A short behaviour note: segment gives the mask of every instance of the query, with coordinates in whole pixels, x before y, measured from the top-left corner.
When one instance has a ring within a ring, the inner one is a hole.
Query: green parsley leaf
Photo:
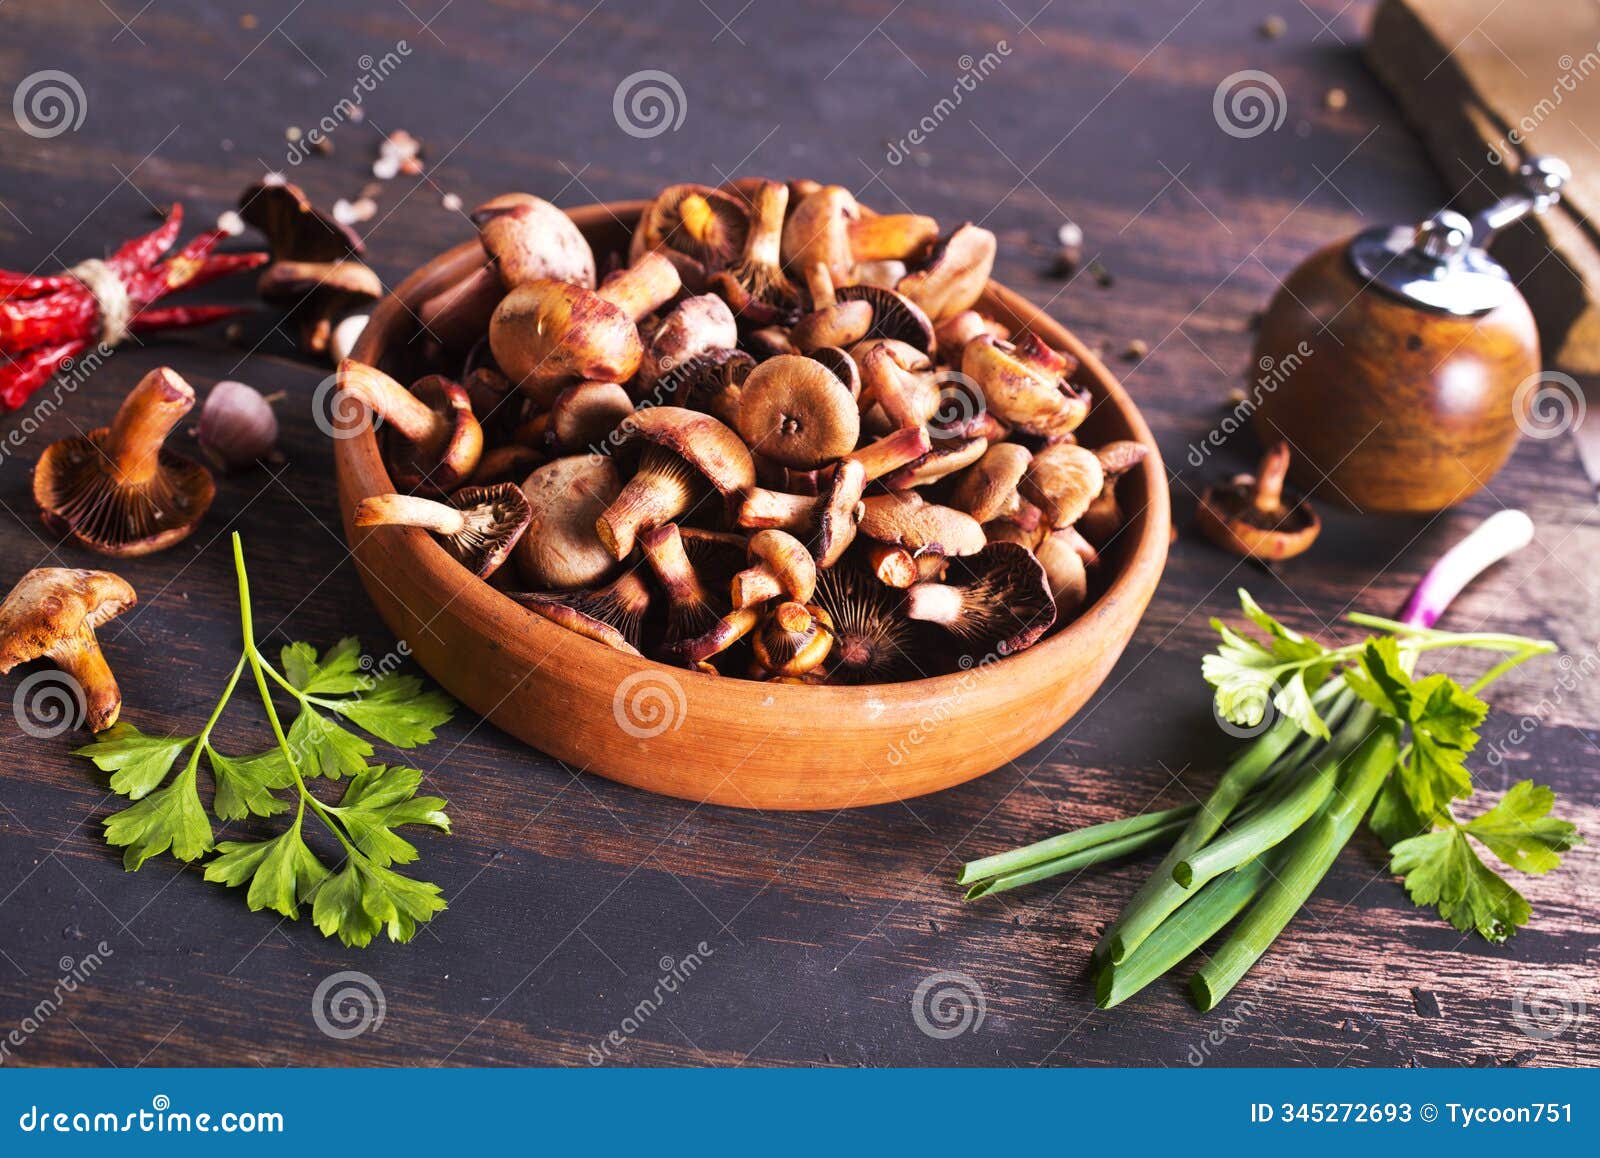
[[[1391,775],[1380,790],[1369,818],[1369,825],[1388,849],[1402,841],[1429,831],[1432,823],[1419,817],[1404,790],[1400,785],[1398,776]]]
[[[144,735],[132,723],[120,722],[98,735],[94,743],[75,750],[74,754],[90,758],[100,770],[114,772],[109,781],[112,790],[133,800],[141,799],[158,787],[167,776],[178,757],[196,736],[157,737]]]
[[[1297,661],[1317,658],[1326,654],[1326,649],[1318,642],[1282,624],[1261,608],[1247,591],[1241,588],[1238,593],[1243,611],[1252,622],[1268,634],[1272,652],[1279,660]],[[1312,683],[1321,683],[1319,678]]]
[[[299,919],[299,904],[308,902],[330,873],[305,844],[302,835],[302,816],[297,816],[292,826],[277,837],[257,842],[225,842],[219,846],[220,855],[207,864],[205,880],[234,887],[250,882],[246,898],[250,910],[271,909],[291,919]]]
[[[319,658],[315,649],[304,643],[292,643],[284,647],[280,652],[285,678],[302,692],[315,695],[337,695],[360,691],[372,682],[372,677],[361,665],[362,656],[359,641],[354,637],[344,637]]]
[[[1218,650],[1205,656],[1202,661],[1202,677],[1215,688],[1215,711],[1223,718],[1237,725],[1253,727],[1261,723],[1267,706],[1274,698],[1275,686],[1272,673],[1277,664],[1275,657],[1258,643],[1236,633],[1219,620],[1213,618],[1212,625],[1222,638]]]
[[[419,855],[414,847],[391,830],[403,824],[424,824],[449,832],[450,821],[444,810],[448,803],[440,797],[415,795],[423,776],[419,770],[398,766],[372,768],[352,779],[339,805],[328,808],[339,818],[357,847],[379,865],[413,862]]]
[[[447,907],[439,887],[430,883],[417,881],[375,864],[360,853],[353,853],[343,869],[322,883],[314,896],[313,919],[325,936],[337,935],[346,946],[366,947],[377,933],[385,930],[392,941],[407,942],[415,935],[416,926]]]
[[[1216,618],[1211,623],[1222,639],[1217,651],[1202,658],[1202,675],[1215,689],[1215,712],[1224,719],[1244,727],[1256,727],[1264,719],[1267,704],[1294,721],[1304,732],[1326,739],[1330,731],[1311,702],[1311,691],[1328,677],[1333,662],[1312,662],[1327,654],[1322,645],[1279,623],[1260,607],[1245,590],[1238,592],[1246,617],[1268,634],[1268,645],[1236,632]]]
[[[346,730],[306,704],[290,728],[287,738],[302,774],[309,777],[326,777],[334,780],[358,774],[367,768],[367,760],[374,752],[373,746],[364,739]]]
[[[435,740],[435,729],[448,720],[454,709],[454,701],[445,693],[438,691],[424,692],[419,677],[389,673],[381,677],[362,693],[325,704],[364,730],[397,747],[409,749]]]
[[[1461,827],[1450,826],[1399,842],[1392,850],[1391,871],[1404,877],[1404,884],[1414,904],[1437,907],[1440,915],[1461,932],[1475,930],[1489,942],[1503,942],[1528,920],[1532,908],[1521,894],[1481,861]]]
[[[1511,868],[1530,874],[1542,874],[1560,866],[1562,853],[1581,843],[1582,839],[1573,824],[1548,815],[1554,804],[1555,794],[1550,788],[1525,780],[1513,785],[1495,806],[1462,827]]]
[[[124,848],[124,866],[129,871],[137,871],[146,860],[169,849],[178,860],[193,861],[213,847],[213,831],[199,797],[196,784],[197,757],[192,759],[167,787],[152,793],[133,805],[106,818],[104,824],[107,843]]]
[[[250,815],[269,816],[289,811],[289,803],[273,795],[272,791],[291,787],[293,776],[283,752],[276,748],[252,757],[238,758],[224,756],[207,742],[205,748],[215,783],[213,811],[222,820],[241,820]]]

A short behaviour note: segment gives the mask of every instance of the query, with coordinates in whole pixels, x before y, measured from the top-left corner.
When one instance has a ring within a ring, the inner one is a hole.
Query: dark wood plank
[[[0,6],[0,73],[6,91],[38,68],[61,68],[82,81],[89,107],[81,130],[41,141],[0,120],[0,248],[6,265],[50,268],[100,251],[177,197],[204,223],[265,169],[286,167],[284,129],[316,123],[401,38],[410,54],[364,101],[366,121],[335,133],[336,153],[294,167],[294,177],[325,203],[361,188],[379,130],[408,129],[427,143],[427,177],[389,185],[368,232],[374,265],[391,280],[472,231],[439,203],[522,187],[568,204],[646,194],[668,180],[757,172],[845,181],[871,203],[983,221],[1002,235],[1001,277],[1114,354],[1139,337],[1152,352],[1120,368],[1159,432],[1184,533],[1142,630],[1100,695],[1048,744],[980,781],[937,797],[834,815],[760,815],[659,800],[576,773],[463,718],[421,761],[456,817],[456,836],[422,838],[423,866],[452,904],[413,944],[354,952],[258,913],[168,860],[127,875],[97,835],[112,802],[66,738],[35,743],[6,723],[0,789],[0,1031],[29,1018],[64,966],[106,942],[111,954],[12,1055],[21,1064],[589,1063],[617,1031],[605,1061],[662,1064],[1404,1064],[1600,1062],[1591,1022],[1544,1041],[1519,1029],[1518,994],[1593,999],[1600,883],[1592,846],[1554,878],[1529,882],[1536,924],[1504,948],[1471,942],[1409,906],[1369,840],[1352,847],[1276,952],[1215,1017],[1201,1020],[1164,984],[1114,1012],[1095,1012],[1080,972],[1085,950],[1138,880],[1132,864],[967,908],[951,883],[958,862],[1074,825],[1203,791],[1228,752],[1197,676],[1211,614],[1226,613],[1241,581],[1300,628],[1323,629],[1350,606],[1392,610],[1429,560],[1488,510],[1518,504],[1541,526],[1536,546],[1465,595],[1452,621],[1551,635],[1580,663],[1594,652],[1596,528],[1575,454],[1566,442],[1526,444],[1484,495],[1436,521],[1374,521],[1328,511],[1326,540],[1273,575],[1237,566],[1187,533],[1194,490],[1249,461],[1250,445],[1237,439],[1197,467],[1188,453],[1216,424],[1249,357],[1248,316],[1310,249],[1374,221],[1418,217],[1446,195],[1355,52],[1367,6],[1291,6],[1282,40],[1256,35],[1271,6],[1232,0],[1048,7],[1024,29],[1031,6],[838,0],[814,6],[711,0],[731,29],[698,3],[449,5],[427,29],[389,0],[323,6],[259,3],[249,30],[234,10],[168,0],[121,27],[98,2]],[[246,354],[208,335],[118,352],[0,468],[0,580],[49,557],[80,566],[96,560],[48,540],[30,510],[27,467],[46,441],[102,420],[144,369],[169,361],[202,386],[227,375],[283,391],[284,469],[228,479],[204,531],[172,552],[121,566],[144,600],[106,644],[138,722],[197,725],[237,644],[227,531],[241,528],[254,566],[258,618],[275,638],[328,642],[351,630],[380,652],[391,643],[364,598],[336,527],[329,449],[313,424],[309,398],[326,371],[294,361],[280,338]],[[1565,691],[1547,663],[1506,679],[1489,733],[1499,740],[1523,713],[1544,721],[1486,780],[1494,789],[1525,773],[1555,786],[1588,833],[1600,832],[1593,735],[1600,699],[1590,681]],[[1250,140],[1223,135],[1210,111],[1219,80],[1246,67],[1271,71],[1289,102],[1282,129]],[[688,101],[682,129],[645,141],[625,134],[611,115],[618,82],[646,67],[673,73]],[[325,1036],[311,1015],[318,982],[348,968],[377,977],[388,1001],[382,1028],[345,1041]],[[921,1033],[910,1008],[918,983],[939,970],[968,973],[985,994],[983,1025],[946,1041]],[[901,139],[1002,38],[1011,51],[903,165],[885,161],[887,143]],[[1050,242],[1063,215],[1079,221],[1116,284],[1049,279]],[[666,958],[682,963],[706,944],[695,976],[649,1010]],[[223,737],[240,749],[264,734],[244,712]],[[1419,1016],[1413,988],[1437,995],[1442,1017]],[[1329,87],[1348,90],[1345,110],[1323,108]]]

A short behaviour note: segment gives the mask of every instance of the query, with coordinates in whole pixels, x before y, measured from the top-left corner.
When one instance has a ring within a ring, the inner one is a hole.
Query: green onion
[[[975,900],[983,896],[1016,888],[1053,876],[1169,843],[1183,830],[1196,808],[1191,806],[1132,818],[1141,822],[1166,817],[1161,823],[1145,825],[1129,832],[1093,843],[1086,843],[1063,855],[1048,859],[1026,861],[1013,868],[985,878],[967,875],[968,870],[985,862],[974,862],[963,871],[961,883],[975,881],[964,896],[966,900]],[[1094,829],[1082,829],[1038,844],[1035,848],[1071,837],[1085,836]],[[1012,853],[986,859],[990,861],[1004,861],[1018,854]],[[1128,821],[1093,826],[1097,829],[1109,829]]]
[[[1401,728],[1398,722],[1386,717],[1359,747],[1343,761],[1337,791],[1322,812],[1285,843],[1274,878],[1217,951],[1197,972],[1189,984],[1193,1001],[1203,1013],[1215,1007],[1257,961],[1309,897],[1352,836],[1398,758]]]
[[[1042,863],[1053,861],[1100,844],[1171,824],[1175,820],[1187,821],[1198,809],[1197,804],[1143,814],[1069,831],[1018,849],[973,861],[964,865],[958,878],[958,883],[967,884],[1007,874]]]

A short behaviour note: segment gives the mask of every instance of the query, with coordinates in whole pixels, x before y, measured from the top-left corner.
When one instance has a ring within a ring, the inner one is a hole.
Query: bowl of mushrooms
[[[742,179],[722,187],[672,185],[653,200],[561,210],[525,193],[498,197],[473,213],[481,236],[425,264],[381,303],[340,374],[333,405],[340,504],[361,578],[385,621],[440,684],[506,732],[578,769],[693,801],[768,809],[832,809],[898,800],[948,787],[997,768],[1046,739],[1091,697],[1125,648],[1159,580],[1169,541],[1168,489],[1151,434],[1126,392],[1079,340],[1027,301],[989,280],[996,238],[970,223],[946,232],[927,216],[873,214],[838,186]]]

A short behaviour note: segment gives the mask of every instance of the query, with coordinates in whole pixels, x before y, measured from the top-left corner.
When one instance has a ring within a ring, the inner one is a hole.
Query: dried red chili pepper
[[[212,250],[226,235],[219,230],[202,233],[163,259],[175,242],[182,222],[182,207],[176,204],[160,226],[121,245],[109,258],[84,262],[64,274],[43,276],[0,270],[0,410],[14,409],[56,372],[64,360],[75,358],[96,341],[112,347],[131,333],[207,325],[243,312],[241,307],[185,306],[150,309],[152,303],[171,293],[207,284],[219,278],[260,267],[268,261],[267,253],[212,254]]]

